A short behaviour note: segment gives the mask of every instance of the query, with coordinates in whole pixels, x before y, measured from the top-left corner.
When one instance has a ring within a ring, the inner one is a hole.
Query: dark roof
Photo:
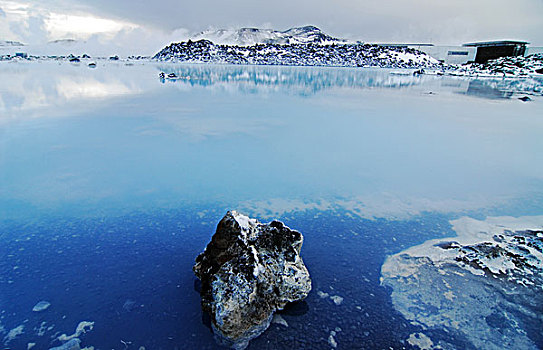
[[[419,46],[434,46],[434,44],[424,43],[378,43],[377,45],[381,46],[396,47],[400,47]]]
[[[469,47],[475,47],[494,46],[500,46],[521,45],[526,45],[530,43],[528,42],[522,41],[504,40],[502,41],[493,41],[483,42],[467,43],[462,45],[462,46]]]

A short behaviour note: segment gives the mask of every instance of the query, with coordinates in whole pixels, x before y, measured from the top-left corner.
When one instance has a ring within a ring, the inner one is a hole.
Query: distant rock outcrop
[[[275,311],[283,309],[287,303],[304,299],[311,290],[311,279],[300,255],[303,238],[302,234],[289,228],[279,221],[264,224],[233,211],[227,213],[219,223],[210,243],[206,247],[205,251],[198,256],[193,270],[201,282],[201,303],[203,311],[210,313],[212,325],[216,340],[222,345],[243,350],[249,342],[267,329]]]

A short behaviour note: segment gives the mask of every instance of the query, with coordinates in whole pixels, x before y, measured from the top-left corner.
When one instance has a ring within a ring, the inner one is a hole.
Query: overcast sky
[[[139,0],[0,0],[0,40],[15,40],[30,44],[35,44],[57,39],[74,38],[103,43],[114,41],[128,47],[144,50],[157,50],[170,41],[184,40],[192,33],[211,28],[235,28],[248,26],[283,30],[291,27],[311,24],[334,36],[370,42],[416,42],[457,45],[473,41],[504,39],[515,39],[529,41],[534,46],[543,46],[543,0],[327,0],[283,0],[269,1],[241,0],[198,0],[194,1],[166,0],[143,1]]]

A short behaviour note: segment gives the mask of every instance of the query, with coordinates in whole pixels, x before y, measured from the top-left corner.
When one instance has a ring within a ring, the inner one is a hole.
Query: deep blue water
[[[100,64],[94,71],[82,66],[37,63],[1,65],[0,70],[12,83],[0,83],[0,320],[1,339],[13,328],[24,324],[23,334],[4,344],[7,349],[25,349],[32,341],[38,350],[62,344],[56,339],[61,333],[72,334],[80,321],[95,321],[94,330],[80,336],[83,345],[103,349],[216,349],[210,328],[202,315],[192,266],[196,255],[204,249],[225,211],[235,208],[264,222],[274,217],[305,234],[302,255],[313,279],[313,291],[305,301],[281,313],[290,327],[274,324],[250,345],[250,349],[329,349],[328,336],[335,327],[339,349],[409,349],[408,335],[421,330],[393,309],[389,290],[379,285],[380,269],[386,257],[429,239],[454,235],[448,220],[467,215],[481,219],[489,215],[541,215],[543,205],[542,100],[524,103],[492,84],[451,78],[395,76],[388,71],[325,68],[174,66]],[[442,337],[458,348],[471,348],[468,342],[453,335],[432,331],[433,340]],[[176,71],[183,80],[161,82],[157,77],[159,70]],[[317,295],[318,290],[345,298],[341,306]],[[38,313],[31,310],[41,299],[52,303],[48,309]],[[42,322],[53,328],[38,336]]]
[[[2,321],[7,330],[24,323],[25,333],[8,344],[12,349],[25,348],[27,343],[36,342],[39,349],[61,344],[50,339],[59,333],[71,334],[81,320],[95,321],[94,330],[81,337],[84,345],[93,345],[98,348],[124,348],[120,340],[132,342],[133,348],[164,349],[215,348],[211,332],[202,320],[192,267],[195,257],[204,246],[214,228],[210,221],[224,213],[215,209],[201,219],[194,219],[193,207],[178,210],[140,213],[125,216],[87,219],[75,218],[54,218],[25,224],[13,223],[2,226],[1,268]],[[251,343],[251,348],[328,348],[327,339],[330,331],[339,326],[342,330],[336,338],[342,348],[399,348],[414,328],[393,310],[386,290],[379,286],[380,269],[386,255],[430,238],[450,234],[445,217],[429,215],[404,221],[348,219],[342,211],[321,212],[315,219],[316,211],[290,216],[285,223],[305,233],[303,256],[314,283],[314,289],[304,304],[282,313],[289,327],[273,324],[264,335]],[[330,299],[320,299],[317,290],[344,297],[344,302],[337,307]],[[40,300],[50,301],[52,306],[40,313],[32,312],[32,307]],[[40,337],[35,334],[43,321],[55,327]]]

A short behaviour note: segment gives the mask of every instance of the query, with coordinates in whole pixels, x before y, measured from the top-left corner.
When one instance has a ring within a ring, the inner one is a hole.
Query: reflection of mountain
[[[420,78],[409,75],[392,75],[389,70],[299,67],[247,66],[195,65],[161,65],[159,69],[167,74],[173,73],[178,77],[174,79],[166,79],[167,82],[207,87],[216,86],[234,87],[245,92],[259,92],[266,90],[294,91],[300,94],[313,94],[322,90],[337,88],[401,88],[420,84],[434,77],[424,77]]]
[[[391,88],[395,89],[408,87],[419,86],[428,91],[437,92],[442,91],[460,93],[488,99],[510,98],[516,93],[534,93],[541,92],[543,87],[543,79],[479,79],[426,76],[416,76],[400,74],[390,74],[395,72],[383,69],[361,69],[339,68],[266,66],[204,65],[159,65],[159,69],[167,74],[173,73],[177,78],[165,79],[165,82],[192,86],[233,88],[246,93],[256,93],[264,91],[287,91],[302,95],[310,95],[327,89],[340,88],[370,89],[375,88]]]

